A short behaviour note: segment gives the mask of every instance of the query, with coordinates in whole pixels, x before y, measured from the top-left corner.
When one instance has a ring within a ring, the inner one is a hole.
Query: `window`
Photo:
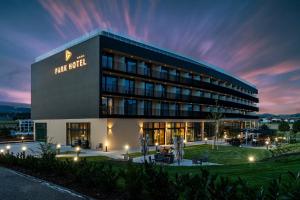
[[[84,148],[89,148],[90,146],[90,123],[68,123],[66,124],[67,134],[67,145],[76,146],[80,146]]]
[[[175,114],[176,116],[180,116],[180,104],[176,103],[175,106]]]
[[[161,78],[164,79],[168,79],[168,69],[164,67],[161,67]]]
[[[118,81],[116,77],[110,76],[103,76],[102,81],[102,90],[109,92],[117,92],[117,81]]]
[[[179,99],[181,98],[181,88],[177,87],[175,89],[176,98]]]
[[[124,82],[124,93],[129,94],[134,94],[135,86],[135,81],[130,79],[125,79]]]
[[[36,141],[45,142],[47,141],[47,123],[35,123],[35,135],[36,133],[35,137]]]
[[[136,115],[137,113],[137,101],[134,99],[125,99],[124,102],[124,114],[127,115]]]
[[[161,105],[161,115],[164,116],[168,116],[169,114],[169,103],[165,102],[162,102]]]
[[[113,114],[113,98],[109,97],[102,97],[102,114],[106,115],[107,114]]]
[[[164,85],[162,85],[161,88],[162,97],[167,97],[167,87]]]
[[[126,71],[130,73],[136,73],[137,71],[137,62],[136,61],[131,59],[127,59],[126,66]]]
[[[148,115],[152,115],[152,102],[150,101],[144,101],[144,114],[150,116]]]
[[[150,78],[151,74],[151,68],[150,64],[145,63],[144,67],[145,65],[144,71],[144,75],[149,76]]]
[[[109,54],[106,54],[106,53],[102,55],[102,67],[105,68],[112,69],[113,67],[113,55]]]
[[[148,96],[155,96],[153,95],[154,91],[154,84],[152,83],[146,82],[145,85],[145,95]]]

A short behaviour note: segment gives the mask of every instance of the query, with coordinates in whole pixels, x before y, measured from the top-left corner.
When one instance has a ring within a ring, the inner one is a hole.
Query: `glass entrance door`
[[[90,148],[90,123],[67,123],[67,145],[76,146],[80,146],[83,148]]]

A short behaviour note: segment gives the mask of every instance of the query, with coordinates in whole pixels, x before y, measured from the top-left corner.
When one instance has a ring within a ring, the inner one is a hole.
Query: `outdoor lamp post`
[[[265,143],[266,145],[267,150],[269,146],[269,141],[266,141]]]
[[[78,158],[80,153],[81,149],[81,148],[79,146],[75,148],[76,154]]]
[[[57,154],[60,154],[61,144],[57,144],[56,146]]]
[[[156,141],[155,145],[156,149],[155,149],[157,153],[158,149],[158,143]]]
[[[24,146],[21,148],[22,152],[22,156],[24,159],[26,155],[25,151],[26,153],[27,148],[28,147]]]
[[[10,152],[11,147],[12,146],[8,145],[6,147],[6,153],[9,154]]]

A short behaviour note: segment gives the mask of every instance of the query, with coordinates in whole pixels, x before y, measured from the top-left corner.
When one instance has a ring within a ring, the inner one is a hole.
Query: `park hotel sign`
[[[65,53],[65,62],[69,62],[65,64],[57,67],[55,67],[54,72],[55,76],[56,75],[73,70],[83,67],[87,66],[87,63],[85,55],[83,54],[79,56],[77,56],[75,60],[71,62],[68,61],[72,58],[72,52],[68,50],[66,50]]]

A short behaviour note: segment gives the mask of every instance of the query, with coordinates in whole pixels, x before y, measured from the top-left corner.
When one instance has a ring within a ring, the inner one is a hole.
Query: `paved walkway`
[[[29,176],[4,168],[0,167],[0,178],[1,182],[0,191],[0,199],[3,200],[75,200],[90,199],[87,197],[67,189],[45,181]]]

